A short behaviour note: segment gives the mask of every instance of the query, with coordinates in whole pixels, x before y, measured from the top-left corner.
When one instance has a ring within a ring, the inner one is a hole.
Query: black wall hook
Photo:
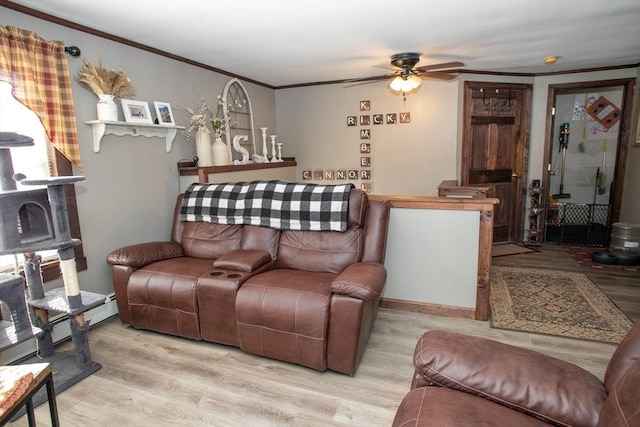
[[[76,46],[67,46],[69,47],[65,47],[65,52],[72,56],[73,57],[79,57],[81,54],[81,49]]]

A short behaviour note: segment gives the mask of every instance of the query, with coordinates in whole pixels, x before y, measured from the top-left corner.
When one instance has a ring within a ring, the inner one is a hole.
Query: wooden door
[[[529,121],[531,98],[531,85],[472,82],[465,82],[463,148],[461,178],[462,185],[480,185],[490,188],[489,197],[494,197],[500,200],[494,212],[494,223],[493,238],[494,242],[522,242],[524,214],[524,206],[527,183],[526,169],[528,152]]]

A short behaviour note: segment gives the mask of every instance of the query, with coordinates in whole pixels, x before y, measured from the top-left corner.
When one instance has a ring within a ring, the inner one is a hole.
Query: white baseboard
[[[90,328],[101,322],[113,316],[118,314],[115,294],[113,293],[106,296],[107,302],[84,313],[85,321],[89,322]],[[1,357],[2,364],[6,365],[18,360],[28,357],[36,353],[36,338],[19,344],[2,352]],[[52,334],[54,345],[71,337],[68,315],[64,314],[60,314],[50,317],[49,321],[53,326]]]

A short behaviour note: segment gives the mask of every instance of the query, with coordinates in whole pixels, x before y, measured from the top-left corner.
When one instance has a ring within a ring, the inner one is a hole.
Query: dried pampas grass
[[[89,89],[96,95],[113,95],[117,98],[135,98],[136,92],[129,78],[122,71],[108,70],[103,67],[101,57],[98,61],[98,65],[96,67],[83,58],[83,65],[78,71],[75,80]]]

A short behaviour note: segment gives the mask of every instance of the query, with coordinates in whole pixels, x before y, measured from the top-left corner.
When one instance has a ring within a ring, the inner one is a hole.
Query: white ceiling
[[[418,66],[450,61],[462,61],[466,70],[517,73],[541,73],[635,64],[640,64],[640,0],[281,0],[136,0],[13,0],[18,4],[61,18],[275,87],[298,84],[378,76],[389,73],[379,67],[388,65],[391,54],[410,51],[421,53],[422,59]],[[559,56],[558,63],[545,66],[543,58],[550,55]],[[85,49],[82,55],[92,59],[102,55]],[[74,40],[65,40],[66,45],[72,45]]]

